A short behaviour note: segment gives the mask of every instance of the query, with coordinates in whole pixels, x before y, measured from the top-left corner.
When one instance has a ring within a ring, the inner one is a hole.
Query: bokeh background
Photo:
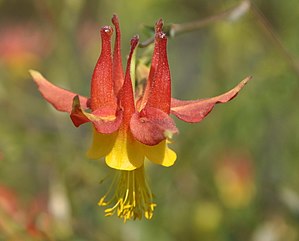
[[[91,143],[91,129],[89,125],[75,128],[67,114],[57,112],[42,99],[28,73],[28,69],[37,69],[55,84],[88,96],[91,75],[100,50],[99,27],[110,23],[112,14],[117,13],[121,22],[123,59],[124,63],[129,49],[129,40],[136,33],[140,34],[142,40],[146,40],[150,33],[145,26],[152,26],[161,16],[166,24],[187,22],[209,18],[241,3],[235,0],[147,0],[141,1],[79,0],[0,0],[0,236],[0,240],[68,240],[173,241],[197,240],[242,241],[299,241],[299,128],[298,124],[299,78],[298,64],[299,52],[299,36],[298,32],[299,4],[297,0],[279,1],[254,0],[254,7],[237,16],[215,21],[200,29],[169,39],[168,50],[173,83],[173,95],[178,98],[189,99],[211,97],[227,91],[248,75],[253,75],[253,79],[231,103],[217,106],[205,120],[198,124],[187,124],[177,120],[180,132],[172,145],[178,155],[177,163],[169,169],[151,164],[147,164],[147,174],[158,205],[152,220],[129,221],[125,224],[116,217],[105,218],[103,208],[97,206],[97,202],[107,189],[112,173],[102,160],[96,161],[87,160],[85,153]],[[146,50],[139,49],[140,56]]]

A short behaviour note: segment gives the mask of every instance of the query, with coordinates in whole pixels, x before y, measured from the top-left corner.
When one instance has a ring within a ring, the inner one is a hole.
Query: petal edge
[[[80,105],[80,101],[78,97],[79,96],[75,96],[73,100],[73,109],[70,116],[75,126],[77,127],[87,122],[92,122],[97,132],[104,134],[110,134],[118,130],[121,124],[123,115],[121,110],[117,111],[115,116],[109,116],[105,115],[107,110],[104,107],[103,111],[99,109],[91,113],[88,113],[84,111]]]
[[[194,123],[202,121],[212,110],[216,104],[221,103],[225,103],[231,100],[236,97],[239,92],[247,83],[252,77],[250,76],[240,82],[239,84],[229,91],[221,95],[212,98],[193,100],[185,101],[172,98],[171,103],[171,113],[177,117],[182,120],[190,123]]]
[[[179,133],[174,122],[170,116],[164,112],[162,110],[150,107],[147,107],[140,112],[135,112],[132,117],[130,121],[130,128],[133,135],[137,140],[146,145],[150,145],[151,146],[156,145],[167,138],[171,138],[173,134]]]
[[[77,94],[56,86],[48,81],[48,80],[44,78],[44,76],[37,71],[33,70],[29,70],[29,72],[34,81],[38,87],[39,90],[44,99],[52,105],[59,111],[71,113],[72,109],[73,98],[77,95]],[[86,109],[88,108],[88,98],[81,96],[79,96],[79,98],[83,108]]]

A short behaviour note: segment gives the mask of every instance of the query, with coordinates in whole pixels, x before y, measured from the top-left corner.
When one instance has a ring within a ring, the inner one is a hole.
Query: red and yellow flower
[[[69,113],[73,122],[76,127],[88,122],[93,123],[93,142],[87,154],[92,160],[104,157],[107,165],[119,171],[117,176],[113,183],[116,189],[114,194],[108,193],[99,201],[99,205],[108,207],[105,212],[107,216],[116,214],[125,220],[140,218],[144,215],[149,220],[152,216],[155,205],[151,192],[144,176],[144,160],[147,159],[153,162],[167,167],[173,165],[176,159],[176,153],[168,147],[171,137],[178,132],[175,124],[169,114],[175,115],[180,119],[191,123],[200,122],[213,108],[215,104],[227,102],[234,98],[251,77],[249,77],[240,82],[236,87],[222,95],[208,99],[185,101],[171,98],[171,78],[167,55],[167,37],[162,31],[162,19],[157,22],[155,28],[155,44],[150,69],[145,88],[140,91],[135,90],[135,80],[131,78],[131,73],[135,66],[131,66],[133,54],[138,44],[138,36],[133,37],[131,41],[131,50],[128,58],[125,74],[122,67],[120,48],[120,41],[121,37],[118,18],[114,15],[112,19],[116,33],[114,50],[112,55],[111,40],[113,29],[109,26],[101,27],[102,50],[94,70],[91,81],[91,91],[90,98],[85,97],[63,89],[56,86],[47,81],[40,73],[32,70],[30,72],[43,97],[58,110]]]

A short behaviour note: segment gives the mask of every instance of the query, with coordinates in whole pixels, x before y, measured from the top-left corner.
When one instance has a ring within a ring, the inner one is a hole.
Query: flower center
[[[117,216],[124,219],[124,221],[131,219],[141,219],[143,215],[147,220],[152,218],[154,209],[156,205],[153,201],[153,195],[145,178],[144,171],[144,166],[141,167],[131,171],[116,170],[116,174],[112,183],[107,193],[102,197],[98,203],[99,207],[100,206],[108,207],[105,211],[105,216],[111,216],[117,213]],[[113,194],[113,189],[115,191]]]

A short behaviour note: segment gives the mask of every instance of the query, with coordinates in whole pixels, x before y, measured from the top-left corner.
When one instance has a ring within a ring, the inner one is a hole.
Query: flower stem
[[[250,8],[250,0],[244,0],[236,6],[232,8],[212,16],[187,23],[177,24],[171,24],[166,31],[164,30],[166,32],[167,36],[174,37],[180,34],[182,34],[198,30],[211,24],[219,21],[222,20],[228,19],[229,20],[235,20],[244,15]],[[146,47],[152,43],[154,42],[154,37],[152,37],[139,44],[139,47],[142,48]]]

